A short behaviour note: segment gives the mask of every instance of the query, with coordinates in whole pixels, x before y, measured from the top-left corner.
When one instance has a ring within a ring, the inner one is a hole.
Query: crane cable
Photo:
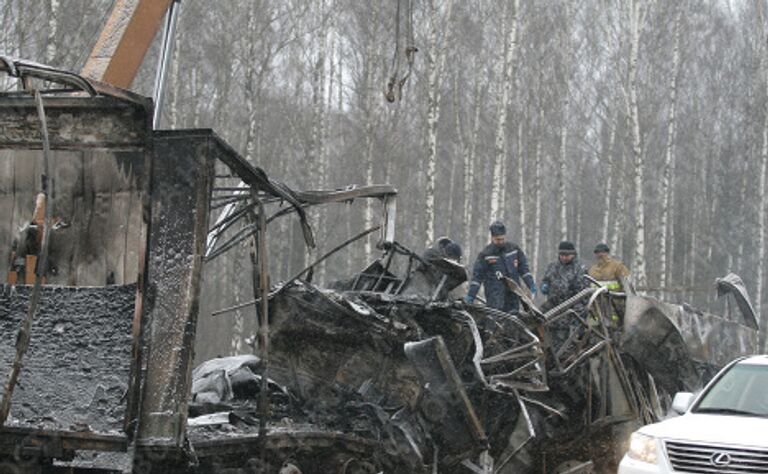
[[[401,37],[400,32],[401,16],[401,5],[403,0],[398,0],[397,3],[395,17],[395,51],[392,59],[391,72],[385,93],[385,97],[388,102],[392,103],[401,98],[402,98],[402,90],[412,72],[415,57],[415,53],[419,50],[415,47],[413,32],[413,0],[407,0],[406,25],[406,38],[407,44],[405,50],[405,54],[408,70],[401,78],[400,76],[400,67],[401,59],[400,54]]]

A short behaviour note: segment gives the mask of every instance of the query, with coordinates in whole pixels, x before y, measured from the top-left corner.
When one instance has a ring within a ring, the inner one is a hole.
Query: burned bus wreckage
[[[756,350],[757,320],[739,277],[731,274],[717,281],[717,292],[735,303],[724,317],[626,292],[621,294],[596,285],[543,314],[522,292],[523,310],[513,315],[451,297],[452,291],[466,280],[465,270],[453,261],[423,257],[395,240],[395,190],[389,186],[366,186],[327,191],[295,191],[252,165],[209,130],[156,131],[151,128],[152,103],[145,98],[34,63],[0,57],[0,71],[19,79],[25,90],[0,96],[1,209],[12,220],[0,227],[0,244],[17,251],[0,270],[29,285],[6,283],[0,289],[0,365],[4,377],[0,418],[0,472],[145,472],[418,473],[606,472],[615,464],[632,429],[663,417],[673,393],[698,389],[730,358]],[[381,222],[334,248],[329,254],[378,231],[380,256],[360,272],[322,288],[310,282],[312,271],[328,254],[284,282],[269,280],[268,240],[277,237],[273,220],[297,219],[307,247],[317,238],[307,216],[309,207],[371,198],[381,203]],[[260,331],[252,354],[210,360],[192,368],[199,316],[201,276],[207,262],[243,243],[250,243],[253,275],[231,275],[253,290]],[[49,237],[19,237],[18,229],[30,227]],[[28,221],[37,198],[45,218]],[[17,243],[25,239],[39,242],[37,252]],[[51,180],[38,198],[40,174]],[[28,263],[35,256],[47,265]]]

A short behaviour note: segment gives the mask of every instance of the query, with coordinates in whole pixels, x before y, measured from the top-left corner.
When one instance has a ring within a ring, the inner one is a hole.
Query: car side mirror
[[[674,397],[671,408],[674,412],[681,415],[687,411],[690,406],[692,402],[694,397],[693,393],[687,392],[677,392]]]

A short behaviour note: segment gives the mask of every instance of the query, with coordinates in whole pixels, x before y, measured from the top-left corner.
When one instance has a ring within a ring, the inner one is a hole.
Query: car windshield
[[[692,411],[699,413],[711,413],[768,417],[768,365],[737,364],[726,373],[711,388]]]

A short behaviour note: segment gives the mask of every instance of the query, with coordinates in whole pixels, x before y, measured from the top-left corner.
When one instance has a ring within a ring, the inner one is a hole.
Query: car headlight
[[[631,435],[629,449],[627,454],[630,458],[644,462],[654,464],[657,462],[657,447],[656,438],[636,432]]]

